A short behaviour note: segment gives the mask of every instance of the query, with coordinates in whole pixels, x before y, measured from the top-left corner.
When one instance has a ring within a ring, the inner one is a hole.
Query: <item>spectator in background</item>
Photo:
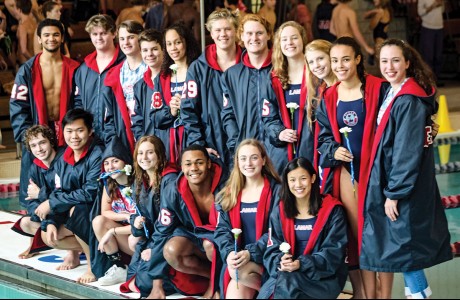
[[[174,24],[181,22],[188,28],[192,31],[194,36],[200,46],[201,38],[201,28],[199,8],[199,1],[193,0],[184,0],[184,3],[178,3],[173,5],[172,9],[168,10],[167,22],[165,27],[169,27]]]
[[[247,10],[243,3],[238,0],[224,0],[224,7],[234,12],[238,11],[240,19],[242,19],[246,14],[251,12]],[[244,7],[244,9],[241,8]],[[241,4],[242,6],[239,5]]]
[[[127,20],[133,20],[139,22],[139,23],[144,25],[144,21],[143,17],[146,12],[147,5],[146,4],[146,0],[130,0],[131,6],[132,7],[128,7],[122,10],[119,14],[116,20],[116,24],[117,26],[121,24],[123,22]]]
[[[373,48],[368,45],[359,28],[356,12],[347,4],[353,0],[337,0],[338,2],[337,6],[333,10],[331,21],[330,32],[338,38],[342,37],[347,36],[355,38],[361,47],[370,55],[374,55],[375,52]]]
[[[417,11],[422,21],[420,33],[420,52],[424,60],[431,68],[435,75],[436,80],[438,81],[442,66],[443,36],[444,38],[443,27],[443,12],[444,8],[443,4],[444,0],[418,0]],[[442,86],[443,84],[438,82],[438,86]]]
[[[15,0],[4,0],[4,7],[3,12],[6,18],[6,27],[5,31],[7,36],[5,40],[6,42],[9,38],[9,42],[7,42],[3,45],[2,43],[2,48],[5,52],[8,58],[8,65],[12,67],[16,67],[16,57],[17,39],[16,34],[19,22],[19,12],[17,11],[16,4]]]
[[[322,0],[320,4],[318,4],[314,17],[313,24],[313,35],[315,39],[321,39],[326,40],[332,43],[337,37],[330,32],[330,27],[333,10],[338,2],[335,0]]]
[[[145,21],[144,28],[148,29],[152,28],[157,30],[162,31],[167,27],[167,21],[168,11],[174,3],[174,0],[162,0],[162,4],[152,7],[148,12],[146,16]]]
[[[374,0],[375,9],[369,10],[364,14],[364,18],[370,19],[370,29],[373,30],[374,50],[378,49],[381,43],[389,37],[387,33],[389,24],[392,18],[392,9],[390,0]],[[369,64],[373,65],[373,62]]]
[[[7,44],[10,43],[10,48],[11,46],[11,41],[7,35],[6,34],[6,17],[0,9],[0,49],[4,51],[3,52],[0,56],[0,69],[4,70],[8,68],[8,66],[3,56],[4,54],[8,55],[7,50]],[[1,148],[1,141],[0,143],[0,150]]]
[[[19,23],[17,33],[18,44],[17,55],[17,62],[21,65],[34,56],[34,41],[36,38],[35,34],[37,26],[37,22],[32,14],[32,4],[31,0],[16,0],[16,3],[19,14]]]
[[[263,17],[272,25],[272,29],[274,30],[276,25],[276,20],[277,20],[275,11],[276,5],[276,0],[263,0],[263,5],[259,11],[258,12],[259,15]]]
[[[290,0],[291,8],[291,9],[288,13],[286,19],[286,21],[295,21],[300,24],[304,27],[307,35],[307,40],[308,42],[313,40],[312,22],[312,18],[311,13],[308,7],[303,3],[298,0]]]

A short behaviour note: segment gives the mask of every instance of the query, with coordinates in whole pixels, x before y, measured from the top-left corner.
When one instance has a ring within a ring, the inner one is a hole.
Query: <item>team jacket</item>
[[[341,135],[339,131],[337,120],[337,107],[338,95],[337,91],[340,81],[327,89],[317,111],[316,117],[320,126],[320,131],[318,141],[318,150],[321,156],[320,167],[331,168],[333,179],[332,187],[333,189],[332,195],[338,198],[340,194],[340,168],[342,161],[334,160],[334,153],[343,143]],[[360,178],[355,179],[360,183],[369,165],[370,150],[375,134],[375,127],[379,106],[379,96],[382,96],[387,85],[382,83],[385,81],[372,75],[367,75],[366,79],[364,106],[366,112],[366,116],[361,151]]]
[[[55,187],[55,173],[56,175],[55,167],[57,163],[62,157],[63,153],[63,149],[61,149],[56,152],[56,155],[49,168],[45,165],[39,159],[35,158],[31,167],[29,171],[29,177],[40,189],[40,191],[37,199],[28,200],[29,205],[27,206],[28,215],[31,216],[32,221],[40,222],[40,219],[34,213],[37,207],[43,202],[49,199],[50,194],[54,191]]]
[[[179,165],[180,159],[180,153],[183,148],[184,132],[184,126],[179,126],[178,128],[174,128],[174,123],[177,118],[172,115],[169,104],[172,97],[171,90],[171,74],[161,74],[154,79],[154,92],[152,97],[153,101],[152,104],[153,109],[150,110],[150,118],[154,128],[158,128],[161,131],[158,131],[166,149],[166,155],[170,163],[177,165]]]
[[[75,162],[72,149],[68,146],[63,154],[62,158],[56,164],[55,168],[56,172],[55,181],[55,185],[56,189],[52,192],[49,199],[52,212],[57,213],[66,212],[74,206],[78,204],[92,204],[97,195],[98,189],[98,180],[101,170],[103,147],[102,143],[96,135],[89,143],[78,162]]]
[[[283,142],[279,138],[279,134],[286,129],[292,129],[292,123],[290,110],[286,106],[285,94],[280,80],[272,71],[271,76],[271,88],[269,92],[269,96],[264,100],[263,119],[266,129],[266,140],[271,146],[266,149],[270,149],[269,156],[277,159],[272,159],[279,174],[281,174],[288,162],[297,157],[303,157],[308,159],[314,163],[315,149],[315,121],[312,125],[311,129],[309,125],[306,108],[307,88],[304,75],[301,86],[300,103],[298,110],[299,115],[297,127],[298,140],[295,144]]]
[[[163,140],[168,136],[169,130],[160,130],[154,126],[155,122],[151,118],[151,111],[154,107],[155,102],[154,95],[156,95],[158,101],[160,100],[157,94],[154,94],[154,83],[151,78],[151,70],[149,67],[144,75],[143,80],[139,80],[134,87],[135,109],[135,114],[132,118],[132,130],[136,140],[145,135],[154,135]]]
[[[21,143],[25,131],[33,125],[49,125],[48,113],[45,93],[43,89],[42,76],[39,60],[41,53],[39,53],[21,66],[18,71],[12,91],[10,101],[10,118],[14,134],[14,138],[17,143]],[[79,63],[71,59],[61,55],[62,59],[62,74],[59,116],[59,120],[55,120],[60,124],[68,109],[71,105],[72,80],[75,69],[79,66]],[[64,140],[60,125],[57,129],[58,146],[64,146]]]
[[[92,113],[94,117],[94,121],[93,128],[95,132],[99,137],[103,137],[105,109],[102,93],[105,79],[109,70],[120,63],[125,59],[125,56],[118,46],[117,46],[115,55],[107,67],[103,71],[99,70],[96,59],[97,53],[95,51],[86,56],[83,63],[80,66],[75,72],[74,79],[74,105]]]
[[[371,148],[371,166],[363,181],[363,193],[359,196],[364,198],[363,205],[360,209],[360,231],[362,237],[360,261],[361,268],[382,272],[405,272],[424,269],[451,259],[450,237],[445,214],[442,206],[438,187],[435,177],[433,140],[431,135],[432,125],[431,116],[437,112],[437,105],[434,94],[428,95],[411,77],[395,97],[383,116],[377,128],[376,135]],[[390,221],[385,213],[384,205],[387,198],[398,201],[399,216],[395,222]]]
[[[227,148],[232,155],[241,141],[248,138],[254,138],[264,142],[265,135],[265,131],[262,119],[263,111],[263,102],[267,97],[266,92],[270,83],[269,77],[271,66],[271,50],[260,69],[256,69],[250,62],[247,52],[245,50],[242,54],[241,62],[227,70],[222,77],[223,101],[223,108],[221,114],[221,121],[228,138],[227,144]]]
[[[337,199],[327,194],[324,198],[309,240],[303,254],[296,258],[300,261],[300,269],[293,272],[285,272],[277,270],[283,253],[279,249],[281,242],[288,242],[291,247],[291,253],[295,253],[295,241],[294,220],[286,217],[284,211],[284,204],[281,200],[279,207],[275,208],[270,220],[271,235],[268,240],[267,249],[264,255],[264,265],[271,278],[262,286],[258,296],[259,299],[268,299],[272,297],[276,299],[336,299],[344,287],[348,272],[345,262],[345,256],[347,240],[347,223],[342,204]]]
[[[216,150],[219,154],[225,166],[230,163],[231,156],[227,148],[227,136],[224,130],[221,119],[222,103],[222,98],[223,92],[221,83],[221,79],[223,72],[218,64],[217,60],[216,45],[212,44],[206,48],[205,52],[195,61],[191,64],[187,71],[185,99],[181,102],[181,112],[187,138],[185,142],[185,146],[197,144]],[[241,53],[241,48],[237,46],[236,64],[240,63]]]
[[[273,179],[265,178],[264,185],[257,209],[256,220],[256,236],[257,242],[252,244],[242,245],[239,238],[239,249],[245,249],[249,251],[251,261],[261,265],[263,264],[263,256],[265,251],[267,239],[264,235],[267,232],[269,219],[273,209],[279,203],[280,184]],[[220,286],[222,298],[225,297],[230,277],[227,267],[226,262],[227,257],[230,252],[234,251],[234,237],[232,232],[232,228],[242,228],[240,215],[241,205],[241,192],[238,198],[237,203],[234,208],[227,212],[223,211],[222,207],[216,203],[216,209],[218,213],[218,222],[214,234],[214,240],[219,249],[221,258],[224,264],[222,270]]]
[[[160,191],[155,191],[143,185],[140,196],[138,207],[143,217],[145,217],[145,225],[149,232],[149,238],[141,240],[137,245],[128,268],[128,280],[119,288],[123,292],[129,292],[128,284],[131,280],[135,280],[135,284],[139,289],[142,297],[145,297],[149,295],[152,289],[152,280],[149,275],[150,262],[141,259],[141,253],[146,249],[152,248],[154,243],[153,235],[155,222],[158,218],[160,205],[159,201],[160,196],[168,185],[174,185],[175,181],[177,178],[177,170],[170,166],[169,166],[164,170],[161,184]],[[131,215],[130,219],[132,235],[136,237],[145,237],[144,229],[137,229],[134,225],[134,221],[138,214]],[[164,290],[168,294],[174,293],[175,289],[167,288]],[[136,189],[136,185],[133,188],[133,194]],[[172,287],[169,282],[166,286]],[[136,199],[135,193],[132,199]]]
[[[340,177],[342,162],[334,159],[334,153],[341,145],[345,145],[342,139],[337,120],[337,107],[338,95],[337,91],[340,81],[327,89],[317,111],[316,117],[320,127],[320,131],[318,139],[318,150],[320,157],[320,166],[324,168],[328,168],[323,174],[323,184],[331,184],[333,187],[323,186],[322,188],[328,191],[332,191],[332,195],[338,199],[340,196]],[[367,75],[366,80],[363,104],[366,114],[361,150],[360,173],[360,178],[354,178],[358,183],[358,191],[364,187],[361,184],[369,166],[370,150],[375,134],[375,126],[379,108],[379,98],[383,97],[385,89],[389,85],[384,80],[371,75]],[[351,267],[359,264],[358,253],[358,243],[353,240],[349,240],[348,261]]]
[[[104,103],[106,110],[104,125],[104,138],[105,144],[109,144],[114,137],[117,136],[125,146],[127,150],[128,148],[133,154],[135,142],[134,135],[131,129],[131,120],[121,84],[120,79],[120,71],[124,63],[120,63],[109,70],[104,81],[105,87],[103,87],[102,94],[104,98]]]
[[[217,216],[212,213],[213,209],[210,210],[209,220],[205,223],[201,219],[191,191],[185,176],[181,173],[175,183],[167,186],[161,196],[160,213],[158,220],[155,224],[155,229],[152,238],[154,242],[151,252],[151,256],[148,273],[150,280],[163,279],[171,280],[177,292],[188,295],[203,294],[209,285],[209,279],[198,276],[189,275],[177,271],[170,267],[163,256],[163,247],[170,238],[175,235],[175,231],[182,231],[195,236],[200,239],[204,237],[208,238],[210,234],[204,235],[200,235],[200,229],[210,229],[215,228],[217,221]],[[215,196],[224,185],[226,179],[221,168],[217,163],[213,163],[213,179],[211,191]]]
[[[40,223],[41,221],[39,217],[35,213],[36,208],[44,201],[48,200],[49,196],[55,187],[55,163],[61,158],[63,151],[61,150],[57,152],[57,153],[49,168],[41,161],[35,158],[29,172],[29,177],[40,189],[38,198],[29,200],[27,200],[28,205],[27,207],[28,217],[30,215],[31,221]],[[12,230],[22,235],[33,237],[30,253],[33,253],[50,249],[41,239],[41,232],[40,227],[33,236],[23,231],[20,225],[23,216],[13,225]]]

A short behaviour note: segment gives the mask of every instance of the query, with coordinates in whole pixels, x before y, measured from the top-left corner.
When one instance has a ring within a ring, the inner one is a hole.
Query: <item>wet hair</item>
[[[147,142],[151,143],[154,147],[154,151],[157,157],[158,162],[155,171],[155,176],[154,180],[157,185],[152,187],[153,190],[159,192],[163,172],[167,165],[166,150],[164,145],[160,138],[156,136],[152,135],[148,135],[140,138],[137,142],[134,150],[134,154],[133,165],[136,190],[135,193],[136,197],[135,201],[139,205],[141,189],[144,182],[150,183],[151,178],[149,176],[147,172],[140,167],[137,161],[138,155],[138,151],[141,144]]]
[[[76,108],[68,111],[64,117],[62,121],[62,128],[64,129],[67,125],[72,123],[76,121],[77,120],[81,119],[83,120],[86,127],[87,127],[88,131],[91,131],[93,128],[93,122],[94,118],[92,114],[89,112],[80,108]]]
[[[198,151],[202,152],[208,161],[211,160],[210,156],[206,148],[206,147],[203,146],[198,144],[193,144],[183,149],[181,153],[181,158],[184,154],[185,153],[191,151]]]
[[[238,39],[240,39],[244,31],[244,26],[246,22],[252,21],[257,22],[263,25],[269,37],[268,44],[268,46],[269,50],[272,46],[273,34],[273,28],[271,24],[263,17],[259,15],[255,14],[246,14],[243,18],[240,23],[237,31],[237,35]],[[241,47],[244,47],[244,43],[241,39],[240,42],[239,43]]]
[[[164,33],[163,46],[163,50],[165,54],[161,68],[161,73],[168,75],[172,73],[172,71],[169,67],[174,64],[174,60],[171,58],[167,52],[166,41],[166,35],[168,31],[174,30],[179,36],[185,47],[186,63],[188,67],[192,62],[198,58],[201,53],[201,48],[198,43],[190,29],[182,22],[178,22],[165,29]]]
[[[280,179],[272,162],[263,144],[259,141],[255,139],[244,139],[238,146],[235,152],[233,168],[224,188],[219,193],[217,197],[217,203],[219,203],[224,211],[228,211],[232,209],[236,204],[238,195],[244,187],[246,182],[246,178],[240,170],[239,166],[239,162],[238,155],[242,147],[247,146],[252,146],[256,147],[259,151],[262,159],[265,159],[265,164],[261,171],[263,176],[266,177],[275,179],[279,183]]]
[[[287,21],[281,25],[275,34],[273,47],[272,60],[273,70],[280,81],[284,90],[288,89],[289,84],[288,67],[288,62],[285,56],[282,52],[281,45],[281,35],[283,30],[288,27],[292,27],[296,29],[299,33],[302,40],[302,51],[304,52],[305,47],[307,44],[307,36],[304,27],[298,23],[294,21]]]
[[[413,77],[417,83],[421,86],[428,95],[432,94],[432,91],[436,86],[435,76],[433,72],[423,59],[417,50],[416,50],[410,45],[406,42],[402,40],[398,39],[387,39],[381,44],[377,50],[378,58],[383,47],[388,46],[394,46],[398,47],[402,50],[402,54],[406,62],[409,62],[409,66],[406,72],[406,77]]]
[[[46,17],[47,13],[52,11],[56,6],[60,6],[59,4],[53,1],[46,1],[42,6],[41,10],[43,17],[47,18]]]
[[[23,14],[27,15],[31,13],[32,9],[32,1],[30,0],[16,0],[16,7],[21,10]]]
[[[212,12],[208,17],[205,25],[208,31],[211,32],[212,30],[213,23],[218,20],[224,19],[229,21],[234,27],[235,30],[237,30],[239,22],[239,13],[235,12],[232,12],[231,10],[224,8],[219,8]]]
[[[118,33],[121,28],[125,28],[126,29],[128,33],[135,34],[139,35],[144,29],[142,25],[139,22],[131,20],[126,20],[118,25],[117,31]]]
[[[364,57],[361,48],[358,43],[354,38],[346,36],[339,38],[332,43],[332,45],[331,50],[334,46],[341,45],[347,46],[352,48],[355,54],[355,59],[359,57],[360,57],[360,61],[357,66],[357,73],[358,77],[362,84],[361,89],[362,94],[363,96],[363,100],[365,100],[365,94],[366,76],[367,74],[364,65]]]
[[[307,74],[306,78],[307,84],[307,118],[311,129],[312,124],[314,120],[314,110],[318,107],[321,100],[322,95],[318,94],[321,84],[327,85],[323,82],[312,73],[308,64],[308,59],[307,61]],[[305,57],[308,51],[320,51],[326,54],[330,62],[330,57],[329,53],[332,46],[332,43],[326,40],[320,39],[316,39],[306,45],[305,50]],[[334,78],[335,76],[331,68],[330,73]]]
[[[293,219],[300,213],[296,205],[296,198],[290,190],[289,185],[288,178],[288,174],[298,168],[302,168],[308,172],[310,176],[316,175],[316,180],[311,184],[311,188],[309,206],[308,210],[309,214],[316,216],[317,215],[322,203],[322,197],[320,193],[319,178],[312,164],[307,158],[299,157],[289,162],[286,166],[283,172],[282,178],[281,189],[281,200],[284,204],[285,215],[289,218]]]
[[[39,23],[37,27],[37,36],[40,37],[43,29],[45,27],[53,26],[58,28],[61,34],[61,36],[64,36],[64,27],[62,23],[58,20],[46,18]]]
[[[42,125],[32,125],[34,126],[28,128],[25,132],[23,139],[23,141],[24,145],[29,152],[31,152],[30,143],[31,140],[38,137],[40,133],[44,138],[48,139],[51,145],[55,150],[56,148],[56,138],[54,133],[49,127]]]
[[[140,46],[141,42],[147,41],[148,42],[157,42],[161,47],[163,43],[163,36],[161,32],[155,29],[151,28],[152,29],[147,29],[139,34],[139,44]]]
[[[85,28],[85,31],[89,33],[95,28],[93,27],[100,27],[104,29],[106,31],[115,34],[117,29],[114,20],[108,15],[102,14],[98,14],[93,16],[87,21]]]

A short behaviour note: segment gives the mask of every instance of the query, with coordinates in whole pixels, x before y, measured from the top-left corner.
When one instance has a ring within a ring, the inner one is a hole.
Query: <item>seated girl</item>
[[[269,217],[279,198],[279,178],[271,161],[263,145],[255,139],[248,139],[241,142],[237,149],[234,159],[234,166],[229,179],[222,191],[218,195],[216,208],[219,213],[219,220],[214,235],[214,242],[218,246],[224,265],[221,285],[221,295],[225,298],[252,299],[260,288],[262,282],[263,266],[263,255],[266,243],[261,238],[267,231]],[[241,235],[236,240],[238,247],[235,246],[235,237],[232,228],[242,230]]]
[[[126,266],[122,261],[120,250],[125,254],[132,255],[133,251],[128,247],[128,238],[131,233],[131,227],[129,223],[130,217],[136,210],[135,205],[131,197],[131,185],[133,181],[131,174],[131,165],[132,159],[130,153],[121,143],[114,141],[108,145],[103,154],[103,166],[104,172],[100,177],[104,184],[100,205],[100,214],[93,219],[92,224],[95,236],[99,242],[98,249],[101,253],[105,253],[108,258],[113,264],[107,271],[104,276],[98,279],[98,283],[104,286],[117,284],[125,281],[127,274]]]
[[[152,135],[142,137],[137,141],[134,153],[134,198],[138,209],[135,214],[131,214],[131,233],[130,248],[134,252],[128,270],[128,281],[123,284],[120,288],[121,292],[125,293],[132,292],[140,292],[143,297],[148,296],[152,288],[153,281],[149,274],[151,251],[153,241],[152,236],[154,229],[154,224],[158,217],[160,204],[160,194],[169,183],[174,183],[177,177],[178,170],[168,163],[164,143],[157,137]]]
[[[264,255],[264,265],[270,276],[261,289],[258,298],[262,299],[275,298],[297,299],[324,298],[336,299],[343,289],[347,276],[347,268],[345,262],[347,239],[347,233],[346,220],[341,202],[329,195],[322,196],[319,191],[319,181],[315,170],[310,161],[304,158],[297,158],[288,163],[283,173],[282,184],[281,200],[271,216],[269,234],[266,251]]]

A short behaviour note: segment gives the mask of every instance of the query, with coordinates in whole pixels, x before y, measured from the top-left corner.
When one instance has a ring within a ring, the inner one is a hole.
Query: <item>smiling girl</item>
[[[304,158],[297,158],[287,164],[283,174],[280,207],[275,208],[270,219],[269,241],[264,256],[264,265],[271,278],[263,286],[258,296],[261,299],[315,299],[337,298],[344,286],[347,275],[347,270],[345,262],[345,253],[347,241],[347,226],[342,204],[335,198],[329,195],[324,196],[320,195],[319,180],[311,162]],[[284,240],[288,243],[291,249],[283,249],[285,245]]]
[[[200,54],[199,45],[190,30],[182,23],[177,23],[166,29],[164,33],[163,50],[165,53],[161,68],[160,76],[157,76],[154,82],[154,96],[155,100],[152,104],[153,108],[150,113],[151,119],[154,120],[154,127],[169,130],[169,136],[162,139],[167,150],[167,155],[168,161],[176,165],[180,165],[180,153],[183,146],[184,127],[181,120],[180,115],[181,99],[185,98],[184,91],[184,84],[186,77],[188,67]]]
[[[262,281],[263,268],[262,263],[263,253],[266,243],[266,239],[260,239],[267,231],[270,213],[278,201],[279,197],[279,178],[262,144],[253,138],[242,141],[238,147],[234,159],[234,166],[229,179],[222,191],[218,194],[216,207],[220,217],[214,235],[215,242],[218,246],[224,265],[221,285],[221,296],[227,299],[251,299],[260,288]],[[237,242],[240,250],[235,252],[235,241],[232,232],[232,228],[243,229]]]
[[[431,70],[412,47],[402,40],[392,39],[384,41],[380,49],[380,71],[390,84],[382,100],[377,120],[377,132],[371,148],[370,167],[363,178],[362,186],[367,187],[364,199],[364,219],[360,262],[363,269],[381,272],[403,272],[407,297],[414,299],[427,298],[432,294],[423,270],[424,269],[452,259],[446,218],[435,176],[434,164],[433,125],[431,117],[437,110],[435,78]]]

